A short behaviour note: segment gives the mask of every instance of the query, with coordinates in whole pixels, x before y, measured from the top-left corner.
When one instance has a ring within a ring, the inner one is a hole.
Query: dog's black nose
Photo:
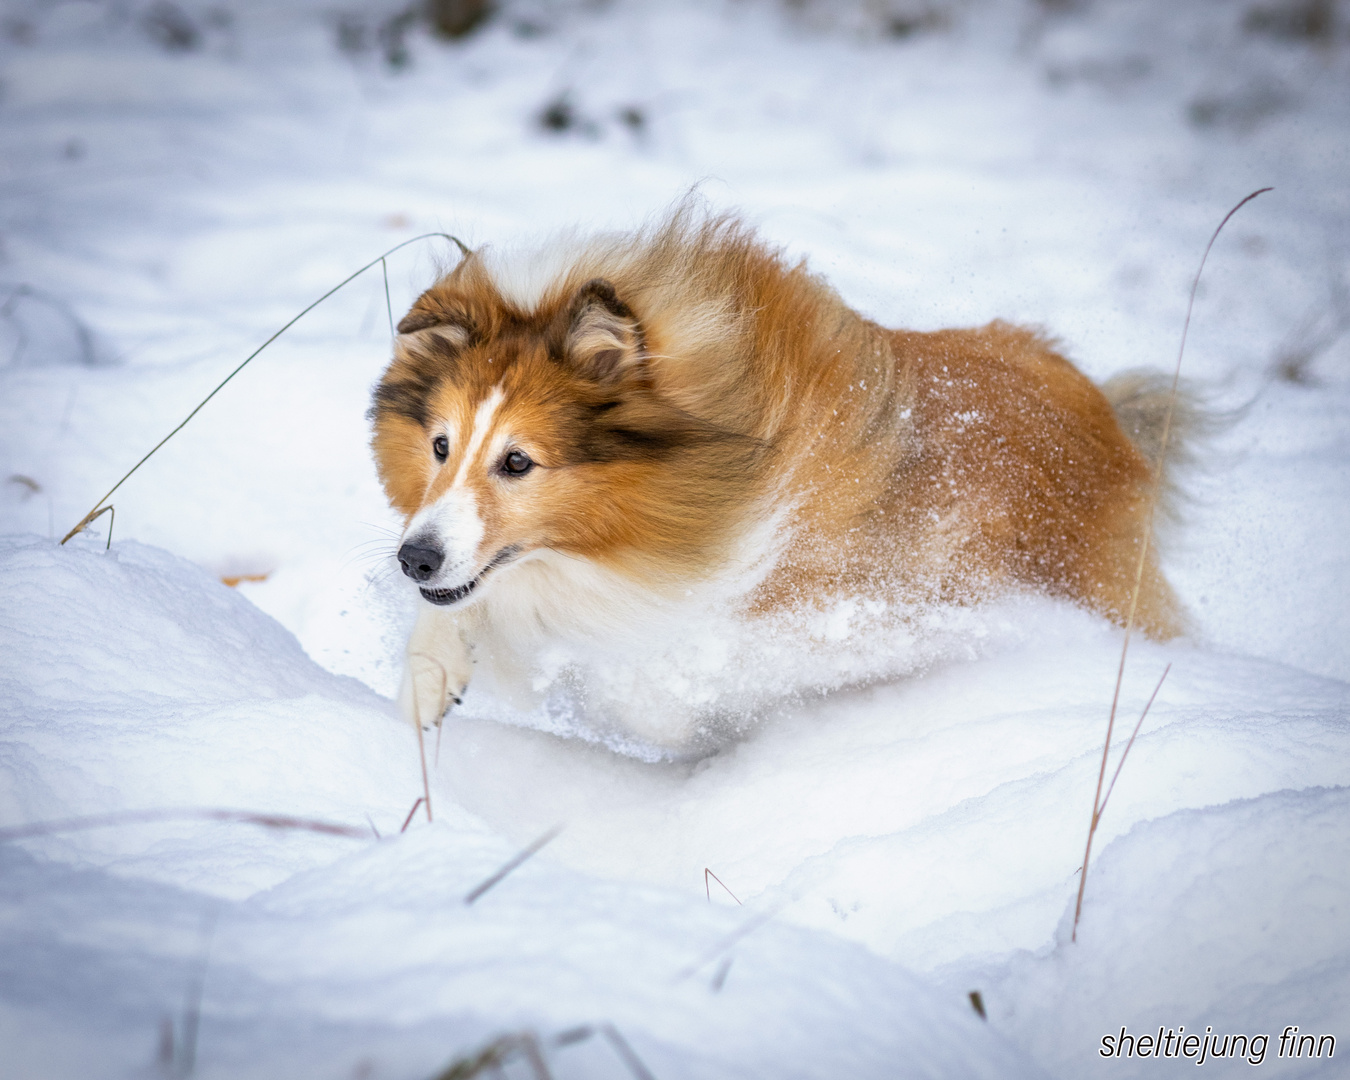
[[[409,542],[402,545],[398,553],[398,559],[405,574],[416,581],[426,581],[438,570],[443,561],[443,554],[435,548],[418,546]]]

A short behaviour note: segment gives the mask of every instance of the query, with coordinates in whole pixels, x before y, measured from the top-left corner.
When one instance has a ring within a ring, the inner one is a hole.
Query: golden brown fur
[[[746,570],[739,608],[747,619],[854,595],[886,601],[975,601],[1007,588],[1031,588],[1064,597],[1122,623],[1129,606],[1152,478],[1150,462],[1123,429],[1108,399],[1036,332],[998,322],[976,329],[920,333],[884,328],[854,313],[825,282],[766,246],[732,217],[703,218],[686,207],[646,233],[595,241],[573,252],[541,288],[529,291],[483,254],[473,254],[420,297],[402,323],[398,352],[375,395],[373,451],[391,502],[416,529],[449,489],[479,517],[482,535],[465,533],[466,566],[489,568],[468,606],[493,604],[493,577],[522,580],[530,553],[551,552],[582,561],[658,598]],[[1158,637],[1178,629],[1176,601],[1150,553],[1139,598],[1137,624]],[[511,447],[527,454],[533,466],[524,477],[510,476],[498,461]],[[431,453],[430,439],[442,430],[450,447],[444,464]],[[1153,413],[1136,399],[1130,423],[1141,431]]]

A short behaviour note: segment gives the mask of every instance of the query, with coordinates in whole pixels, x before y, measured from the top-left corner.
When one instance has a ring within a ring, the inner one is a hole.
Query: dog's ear
[[[564,347],[565,357],[590,377],[603,381],[614,381],[638,369],[645,358],[645,342],[640,324],[630,308],[619,298],[613,284],[597,277],[580,287],[567,308],[568,326]]]
[[[398,322],[397,331],[400,338],[426,330],[434,331],[436,335],[456,348],[463,348],[471,342],[474,336],[473,325],[468,316],[458,312],[448,313],[415,306]]]
[[[440,315],[427,310],[414,307],[400,321],[397,325],[397,331],[400,335],[419,331],[439,324],[444,321]]]

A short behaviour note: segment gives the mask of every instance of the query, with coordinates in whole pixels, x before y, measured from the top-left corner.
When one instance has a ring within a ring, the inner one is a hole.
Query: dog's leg
[[[428,728],[439,723],[451,704],[458,704],[471,676],[472,660],[457,617],[441,608],[426,603],[422,608],[408,643],[404,672],[399,694],[400,709],[409,722]]]

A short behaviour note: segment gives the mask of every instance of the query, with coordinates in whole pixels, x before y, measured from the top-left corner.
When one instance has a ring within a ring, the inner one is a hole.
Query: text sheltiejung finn
[[[1332,1034],[1313,1035],[1301,1032],[1297,1025],[1287,1025],[1277,1038],[1266,1034],[1215,1034],[1211,1026],[1206,1026],[1203,1033],[1187,1032],[1184,1025],[1178,1025],[1175,1029],[1161,1026],[1155,1032],[1133,1033],[1123,1026],[1118,1034],[1103,1035],[1098,1053],[1102,1058],[1127,1057],[1185,1058],[1193,1060],[1197,1066],[1216,1059],[1241,1059],[1253,1066],[1261,1065],[1273,1049],[1272,1058],[1333,1058],[1336,1039]]]

